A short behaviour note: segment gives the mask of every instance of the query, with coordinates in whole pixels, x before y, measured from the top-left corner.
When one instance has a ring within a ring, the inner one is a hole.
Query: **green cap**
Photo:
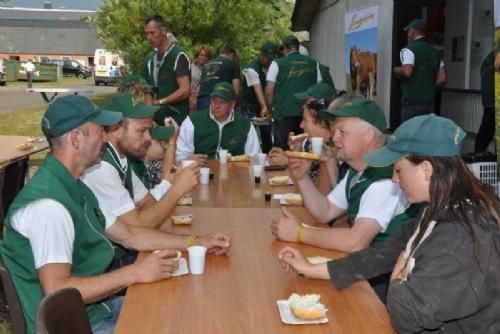
[[[293,46],[291,45],[299,46],[300,44],[297,37],[291,34],[283,38],[282,43],[283,45],[288,46]]]
[[[325,83],[321,82],[313,85],[309,87],[305,92],[299,93],[294,94],[295,98],[305,100],[309,98],[322,99],[331,100],[335,98],[336,94],[335,90],[329,85]]]
[[[150,129],[150,134],[152,138],[159,141],[163,141],[167,142],[174,132],[174,128],[170,126],[156,126]]]
[[[234,101],[235,99],[235,95],[234,90],[231,84],[226,82],[218,82],[214,87],[211,94],[210,95],[211,97],[216,96],[221,98],[225,100],[226,101]]]
[[[133,75],[125,78],[121,83],[119,87],[119,90],[121,90],[125,87],[127,86],[139,84],[144,86],[146,87],[150,87],[148,83],[145,80],[145,79],[138,75]]]
[[[276,59],[278,55],[278,45],[274,44],[276,43],[270,42],[268,41],[263,44],[260,50],[261,53],[265,55],[265,57],[272,61]]]
[[[404,29],[405,32],[411,28],[412,28],[421,32],[425,32],[426,26],[426,22],[422,19],[413,19]]]
[[[328,120],[332,120],[338,117],[357,117],[369,123],[381,131],[386,130],[386,122],[384,113],[380,107],[373,101],[369,100],[364,97],[359,96],[344,104],[338,109],[333,111],[327,110],[321,110],[319,114],[321,118]]]
[[[41,122],[41,126],[44,133],[53,137],[58,137],[78,127],[87,122],[93,122],[105,126],[109,126],[117,123],[122,119],[122,114],[116,112],[104,110],[95,106],[88,98],[80,95],[69,95],[60,97],[50,104],[44,114]]]
[[[119,93],[111,97],[106,103],[104,107],[106,109],[114,111],[121,112],[125,118],[138,119],[143,119],[153,117],[154,113],[161,107],[155,106],[151,106],[144,103],[141,98],[127,92]]]
[[[465,136],[465,132],[456,124],[451,120],[431,114],[412,118],[400,125],[389,138],[387,144],[383,147],[365,156],[364,158],[368,165],[378,167],[390,165],[408,156],[416,155],[421,156],[429,156],[446,157],[459,155],[460,151],[460,145]]]

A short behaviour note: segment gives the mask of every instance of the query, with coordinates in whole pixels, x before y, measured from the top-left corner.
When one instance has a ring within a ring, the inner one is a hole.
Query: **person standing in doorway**
[[[400,79],[402,95],[401,100],[401,123],[415,116],[434,113],[434,102],[436,91],[436,85],[438,74],[440,67],[440,56],[437,50],[428,43],[425,38],[426,22],[421,19],[416,19],[410,22],[408,26],[404,28],[408,33],[408,40],[409,44],[401,50],[400,54],[402,66],[395,67],[393,71],[394,75]]]

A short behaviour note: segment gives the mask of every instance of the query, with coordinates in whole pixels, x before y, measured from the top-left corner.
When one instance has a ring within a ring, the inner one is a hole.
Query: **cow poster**
[[[378,13],[378,6],[371,6],[346,12],[345,17],[345,69],[348,91],[363,95],[370,99],[374,99],[376,95],[377,47]]]

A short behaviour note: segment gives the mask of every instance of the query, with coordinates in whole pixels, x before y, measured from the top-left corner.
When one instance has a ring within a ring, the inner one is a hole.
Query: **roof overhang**
[[[309,31],[312,24],[314,18],[320,6],[321,0],[296,0],[292,17],[292,31]]]

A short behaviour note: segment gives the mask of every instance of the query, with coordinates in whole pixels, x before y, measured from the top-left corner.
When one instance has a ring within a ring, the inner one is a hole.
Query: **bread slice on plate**
[[[286,175],[284,176],[275,176],[270,178],[269,181],[270,179],[271,184],[276,185],[286,185],[289,183],[290,177]]]
[[[303,205],[303,202],[301,194],[288,193],[283,195],[283,198],[286,203],[290,205],[294,205],[299,206]]]
[[[178,225],[186,225],[191,224],[193,219],[193,215],[191,214],[187,214],[183,215],[180,215],[172,216],[172,223]]]
[[[302,296],[298,294],[294,293],[289,297],[288,301],[290,309],[293,315],[297,318],[305,320],[316,320],[325,317],[327,309],[325,308],[323,304],[319,303],[320,295],[316,294],[307,294]]]

